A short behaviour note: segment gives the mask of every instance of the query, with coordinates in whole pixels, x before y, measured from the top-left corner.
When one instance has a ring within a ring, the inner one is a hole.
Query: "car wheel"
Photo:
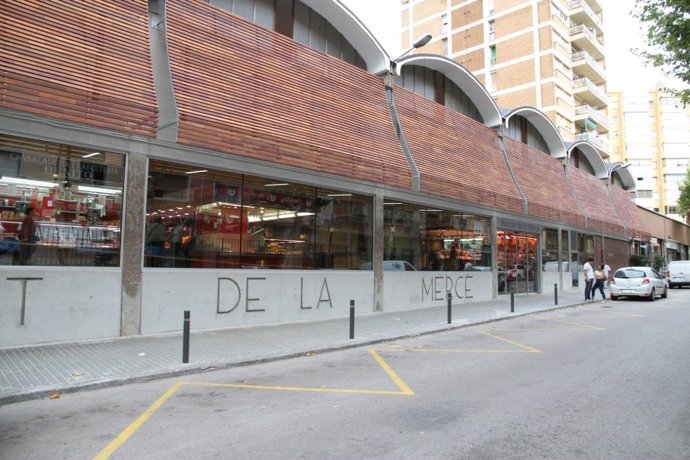
[[[656,292],[654,288],[653,288],[648,299],[651,302],[655,301],[656,296]]]
[[[661,298],[666,299],[668,296],[668,286],[664,288],[664,291],[662,295],[661,294]]]
[[[612,301],[616,301],[618,300],[618,296],[611,295],[611,299]]]
[[[668,286],[671,290],[672,289],[676,286],[672,283],[669,283]]]

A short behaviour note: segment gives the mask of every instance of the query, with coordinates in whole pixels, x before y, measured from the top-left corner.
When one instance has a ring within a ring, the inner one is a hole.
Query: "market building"
[[[338,0],[241,1],[163,0],[22,2],[13,0],[0,3],[0,16],[7,27],[0,28],[0,194],[3,252],[0,256],[0,346],[179,331],[185,309],[191,311],[195,330],[347,316],[352,301],[360,314],[444,305],[449,293],[454,304],[487,300],[509,292],[522,293],[569,289],[580,283],[580,264],[589,256],[614,266],[628,265],[630,255],[645,251],[652,235],[631,196],[635,183],[624,165],[605,163],[596,145],[583,141],[565,143],[548,117],[532,107],[498,108],[478,79],[457,63],[442,56],[420,53],[391,60],[368,30]],[[16,256],[21,222],[27,207],[33,208],[38,231],[28,261]]]

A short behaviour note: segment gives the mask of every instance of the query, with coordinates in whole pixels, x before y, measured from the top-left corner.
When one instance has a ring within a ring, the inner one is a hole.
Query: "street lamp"
[[[412,45],[397,57],[391,60],[391,70],[394,70],[398,60],[399,60],[406,55],[415,49],[421,47],[425,45],[432,39],[432,36],[429,32],[412,43]]]

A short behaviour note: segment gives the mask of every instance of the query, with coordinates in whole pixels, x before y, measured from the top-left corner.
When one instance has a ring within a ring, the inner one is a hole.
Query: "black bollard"
[[[512,314],[514,311],[514,291],[511,290],[510,296],[511,312]]]
[[[350,325],[349,332],[349,337],[350,339],[354,339],[354,318],[355,306],[355,302],[352,298],[350,301],[350,316],[349,327]]]
[[[451,325],[452,319],[452,308],[451,304],[452,300],[452,293],[448,291],[447,296],[447,323]]]
[[[190,311],[184,311],[183,334],[183,354],[182,363],[189,363],[189,350],[190,328]]]
[[[554,298],[555,304],[553,305],[558,305],[558,284],[556,283],[554,283]]]

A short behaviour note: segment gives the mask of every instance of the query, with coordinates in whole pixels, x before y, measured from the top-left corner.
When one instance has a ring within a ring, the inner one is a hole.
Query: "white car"
[[[611,300],[616,300],[620,297],[639,297],[654,301],[658,295],[665,299],[668,295],[668,282],[657,271],[649,267],[634,266],[636,267],[624,267],[616,270],[609,287]]]

